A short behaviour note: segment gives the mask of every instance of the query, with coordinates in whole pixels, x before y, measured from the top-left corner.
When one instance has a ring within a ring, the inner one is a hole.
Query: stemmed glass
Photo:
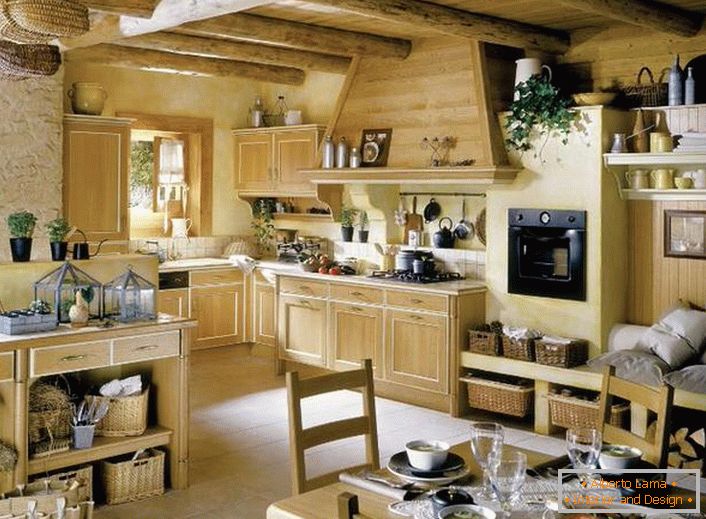
[[[596,468],[602,445],[602,436],[600,431],[593,428],[571,428],[566,431],[566,444],[569,458],[572,464],[575,469],[592,469]],[[580,476],[581,482],[585,481],[586,475]]]
[[[502,507],[504,517],[509,518],[511,514],[512,503],[518,496],[525,482],[527,466],[527,455],[518,451],[512,451],[510,452],[504,452],[496,456],[491,456],[489,460],[489,469],[491,485]]]
[[[480,497],[491,498],[493,494],[489,479],[489,458],[497,457],[502,450],[504,439],[504,431],[502,426],[496,423],[486,422],[476,422],[471,425],[470,436],[471,450],[478,464],[483,469],[483,489]]]

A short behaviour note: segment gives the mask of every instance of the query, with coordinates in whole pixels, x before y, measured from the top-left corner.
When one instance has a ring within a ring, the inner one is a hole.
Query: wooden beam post
[[[92,47],[73,50],[65,54],[67,61],[88,61],[97,62],[105,65],[132,69],[175,72],[185,74],[209,77],[213,76],[224,77],[240,77],[276,83],[294,85],[301,85],[304,81],[305,75],[304,71],[294,68],[219,59],[196,57],[145,49],[130,49],[115,45],[103,44]]]
[[[116,45],[128,47],[156,50],[198,56],[295,67],[307,70],[317,70],[345,74],[350,63],[350,58],[323,54],[300,50],[288,49],[246,42],[200,37],[166,32],[158,32],[116,41]]]
[[[314,51],[342,56],[365,55],[400,58],[406,58],[411,50],[411,42],[406,40],[350,31],[335,29],[302,23],[271,18],[257,15],[239,13],[185,24],[177,28],[175,32],[195,35],[234,39],[244,39],[269,44]]]
[[[123,15],[141,18],[151,18],[155,8],[160,0],[82,0],[82,3],[92,10],[119,15]]]
[[[561,4],[576,9],[652,30],[684,37],[693,37],[701,30],[704,18],[702,14],[651,0],[558,0]]]
[[[321,4],[379,19],[419,26],[439,31],[439,32],[514,47],[540,49],[555,53],[563,53],[569,48],[569,35],[563,32],[482,14],[475,13],[418,0],[306,0],[310,3]]]

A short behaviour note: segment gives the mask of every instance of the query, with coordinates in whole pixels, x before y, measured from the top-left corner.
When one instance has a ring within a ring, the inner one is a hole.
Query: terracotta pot
[[[73,84],[67,95],[71,99],[72,109],[75,114],[90,115],[101,115],[103,111],[105,102],[108,96],[104,89],[99,83],[81,82],[73,83]]]

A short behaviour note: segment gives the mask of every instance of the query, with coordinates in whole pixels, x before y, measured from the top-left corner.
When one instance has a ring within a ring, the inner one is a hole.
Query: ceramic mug
[[[654,189],[672,189],[674,186],[674,171],[675,170],[671,169],[662,168],[651,171],[650,176],[654,185]]]
[[[692,171],[687,172],[682,176],[691,178],[693,184],[693,188],[698,189],[706,189],[706,169],[699,169]]]
[[[679,177],[674,179],[674,183],[677,189],[691,189],[693,185],[693,181],[690,177],[682,176],[684,177]]]
[[[630,170],[625,172],[625,176],[627,184],[630,189],[649,189],[650,185],[650,172],[647,170],[639,169],[634,170]]]
[[[665,132],[650,132],[650,153],[660,153],[669,152],[673,151],[673,141],[670,133]]]
[[[188,233],[192,226],[192,220],[188,218],[171,218],[172,228],[172,238],[187,237]]]

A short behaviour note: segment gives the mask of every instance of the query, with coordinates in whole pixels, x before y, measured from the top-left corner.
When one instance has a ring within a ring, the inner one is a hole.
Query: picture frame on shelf
[[[360,148],[362,157],[361,162],[361,167],[386,167],[388,158],[392,132],[391,128],[385,129],[363,129]]]
[[[706,211],[674,210],[664,210],[664,255],[668,257],[699,259],[706,259]]]

